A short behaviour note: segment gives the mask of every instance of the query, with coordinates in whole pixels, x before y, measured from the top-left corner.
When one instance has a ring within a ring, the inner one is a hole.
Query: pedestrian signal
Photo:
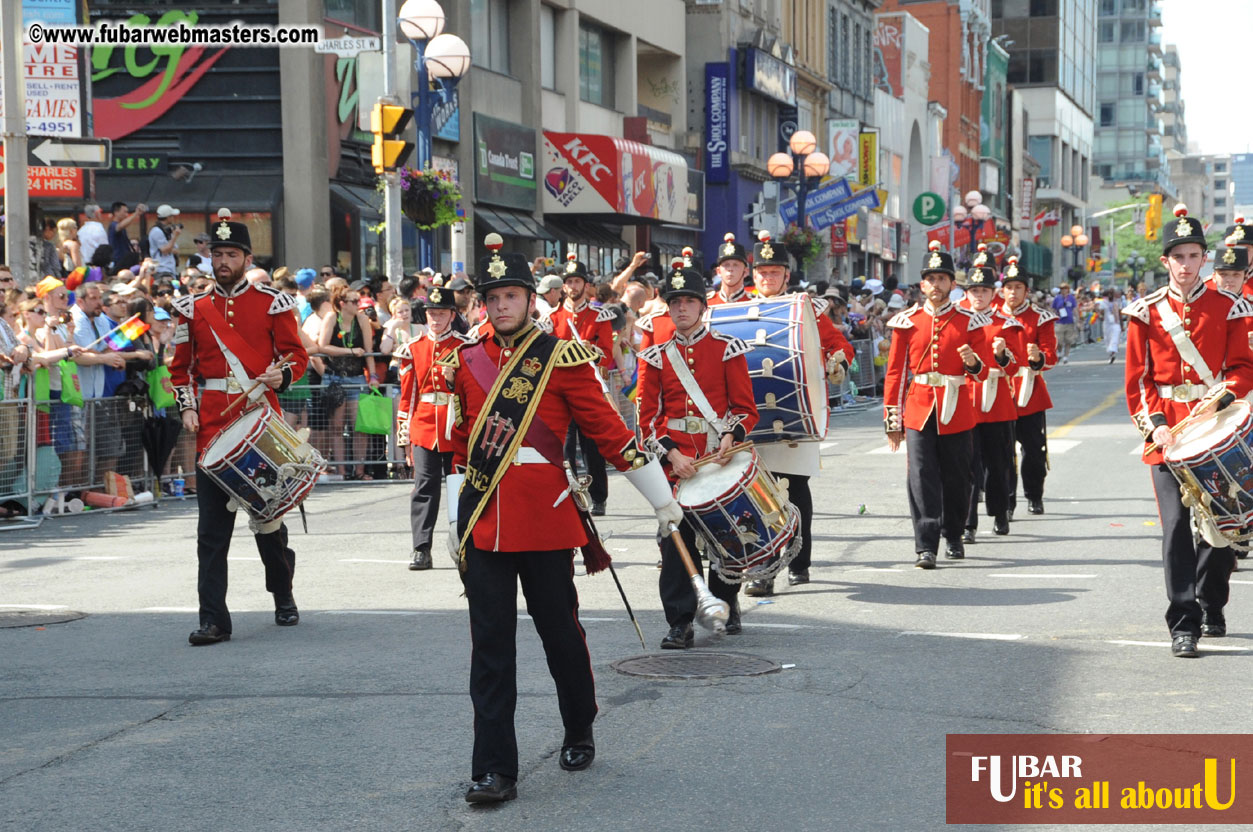
[[[371,130],[373,137],[371,156],[374,170],[379,174],[402,167],[414,148],[414,144],[403,139],[401,135],[412,119],[413,111],[402,106],[377,102],[371,113]]]

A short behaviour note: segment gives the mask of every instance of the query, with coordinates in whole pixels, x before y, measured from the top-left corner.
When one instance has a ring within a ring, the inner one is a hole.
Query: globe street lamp
[[[955,205],[952,211],[952,220],[955,228],[968,228],[967,263],[972,260],[972,254],[976,246],[976,229],[991,217],[991,210],[987,205],[983,204],[982,195],[978,190],[971,190],[964,197],[964,205]]]
[[[1139,255],[1129,256],[1126,261],[1126,265],[1132,271],[1132,288],[1138,286],[1140,273],[1142,273],[1147,261],[1143,256]]]
[[[1063,235],[1060,241],[1062,247],[1072,250],[1073,256],[1073,265],[1072,272],[1078,269],[1081,250],[1088,245],[1089,239],[1081,225],[1073,225],[1069,234]]]
[[[789,140],[789,152],[778,152],[769,157],[767,164],[769,175],[796,195],[797,201],[797,226],[803,230],[806,226],[806,195],[811,186],[828,173],[830,166],[829,157],[817,150],[817,140],[813,133],[798,129]],[[796,176],[792,178],[795,170]]]

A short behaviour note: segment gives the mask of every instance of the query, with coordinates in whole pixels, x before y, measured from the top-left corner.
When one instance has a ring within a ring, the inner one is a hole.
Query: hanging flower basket
[[[404,167],[399,172],[402,213],[422,230],[429,230],[450,225],[459,220],[457,211],[461,196],[460,191],[448,174],[430,169],[420,170],[410,167]]]
[[[786,229],[783,241],[785,247],[802,266],[810,264],[821,255],[824,243],[822,237],[816,232],[808,228],[802,229],[793,224]]]

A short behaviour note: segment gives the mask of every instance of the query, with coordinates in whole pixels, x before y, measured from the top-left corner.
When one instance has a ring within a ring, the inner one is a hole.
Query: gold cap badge
[[[942,258],[938,252],[933,252],[928,263],[928,268],[941,268],[943,264]]]
[[[677,289],[682,289],[685,285],[685,277],[681,274],[676,274],[671,281],[672,288]]]
[[[763,244],[761,251],[763,258],[771,261],[774,257],[774,250],[771,244],[767,242]]]
[[[1239,241],[1244,239],[1245,235],[1243,225],[1236,225],[1236,226],[1232,234],[1227,238],[1229,243],[1232,241]]]
[[[735,250],[735,246],[733,242],[727,242],[723,249],[724,255],[730,255],[734,254]]]
[[[1192,229],[1186,218],[1180,218],[1175,229],[1175,234],[1177,237],[1182,236],[1187,236],[1191,234]]]
[[[430,302],[435,303],[441,303],[441,295],[440,290],[436,288],[430,292],[429,297]]]
[[[219,226],[216,231],[216,236],[222,240],[228,240],[231,236],[231,231],[228,223],[224,220]]]
[[[488,267],[488,271],[489,275],[495,278],[499,278],[503,276],[507,273],[507,266],[498,253],[493,255]]]
[[[1228,248],[1224,254],[1222,259],[1225,264],[1234,264],[1237,259],[1236,254],[1234,249]]]

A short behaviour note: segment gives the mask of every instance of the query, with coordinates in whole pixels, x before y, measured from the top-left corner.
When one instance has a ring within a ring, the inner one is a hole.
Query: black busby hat
[[[1253,224],[1247,224],[1244,216],[1237,215],[1234,219],[1234,225],[1228,226],[1224,233],[1224,238],[1227,245],[1248,245],[1253,246]]]
[[[1020,282],[1026,286],[1030,287],[1030,282],[1024,272],[1020,271],[1018,264],[1018,257],[1011,255],[1006,260],[1006,268],[1002,275],[1002,286],[1014,281]]]
[[[1166,223],[1163,246],[1163,255],[1167,254],[1175,247],[1181,244],[1194,243],[1201,245],[1203,250],[1207,248],[1207,244],[1202,224],[1199,220],[1189,217],[1187,206],[1181,203],[1176,205],[1173,212],[1177,220],[1174,224]]]
[[[708,291],[703,275],[696,269],[686,266],[679,266],[671,271],[664,280],[662,287],[662,297],[664,301],[684,295],[698,298],[702,301],[706,300]]]
[[[509,286],[517,286],[534,290],[535,284],[528,262],[523,255],[511,252],[502,254],[500,250],[503,246],[503,238],[494,232],[487,235],[484,241],[485,247],[492,253],[479,261],[476,286],[479,293],[485,295],[489,290]]]
[[[218,210],[217,215],[221,220],[211,233],[210,249],[229,247],[239,248],[246,254],[251,254],[250,234],[246,225],[242,223],[229,221],[233,213],[227,208],[223,207]]]
[[[997,272],[993,266],[988,265],[989,260],[987,244],[979,243],[978,252],[967,275],[967,288],[982,287],[995,289],[998,278]]]
[[[772,242],[770,231],[762,230],[758,236],[758,242],[754,245],[753,260],[753,267],[758,268],[763,266],[778,265],[791,268],[787,250],[782,243],[776,244]]]
[[[567,254],[567,263],[559,272],[563,280],[574,277],[580,278],[584,280],[588,280],[588,273],[586,265],[582,262],[577,260],[577,254],[572,251]]]
[[[433,285],[427,293],[426,299],[421,304],[423,309],[456,309],[455,295],[453,290],[445,286],[442,277],[436,276],[433,280]]]
[[[939,240],[934,240],[929,243],[929,253],[924,258],[921,272],[922,276],[934,272],[944,273],[951,277],[955,277],[955,268],[953,258],[951,254],[942,250]]]
[[[1236,271],[1245,272],[1249,267],[1250,263],[1249,250],[1241,245],[1232,245],[1228,237],[1228,245],[1216,248],[1214,265],[1215,271]]]
[[[730,260],[738,260],[748,266],[748,258],[746,250],[743,246],[737,243],[733,232],[727,232],[724,236],[724,244],[718,248],[718,256],[716,260],[716,265],[720,265],[724,262]]]

